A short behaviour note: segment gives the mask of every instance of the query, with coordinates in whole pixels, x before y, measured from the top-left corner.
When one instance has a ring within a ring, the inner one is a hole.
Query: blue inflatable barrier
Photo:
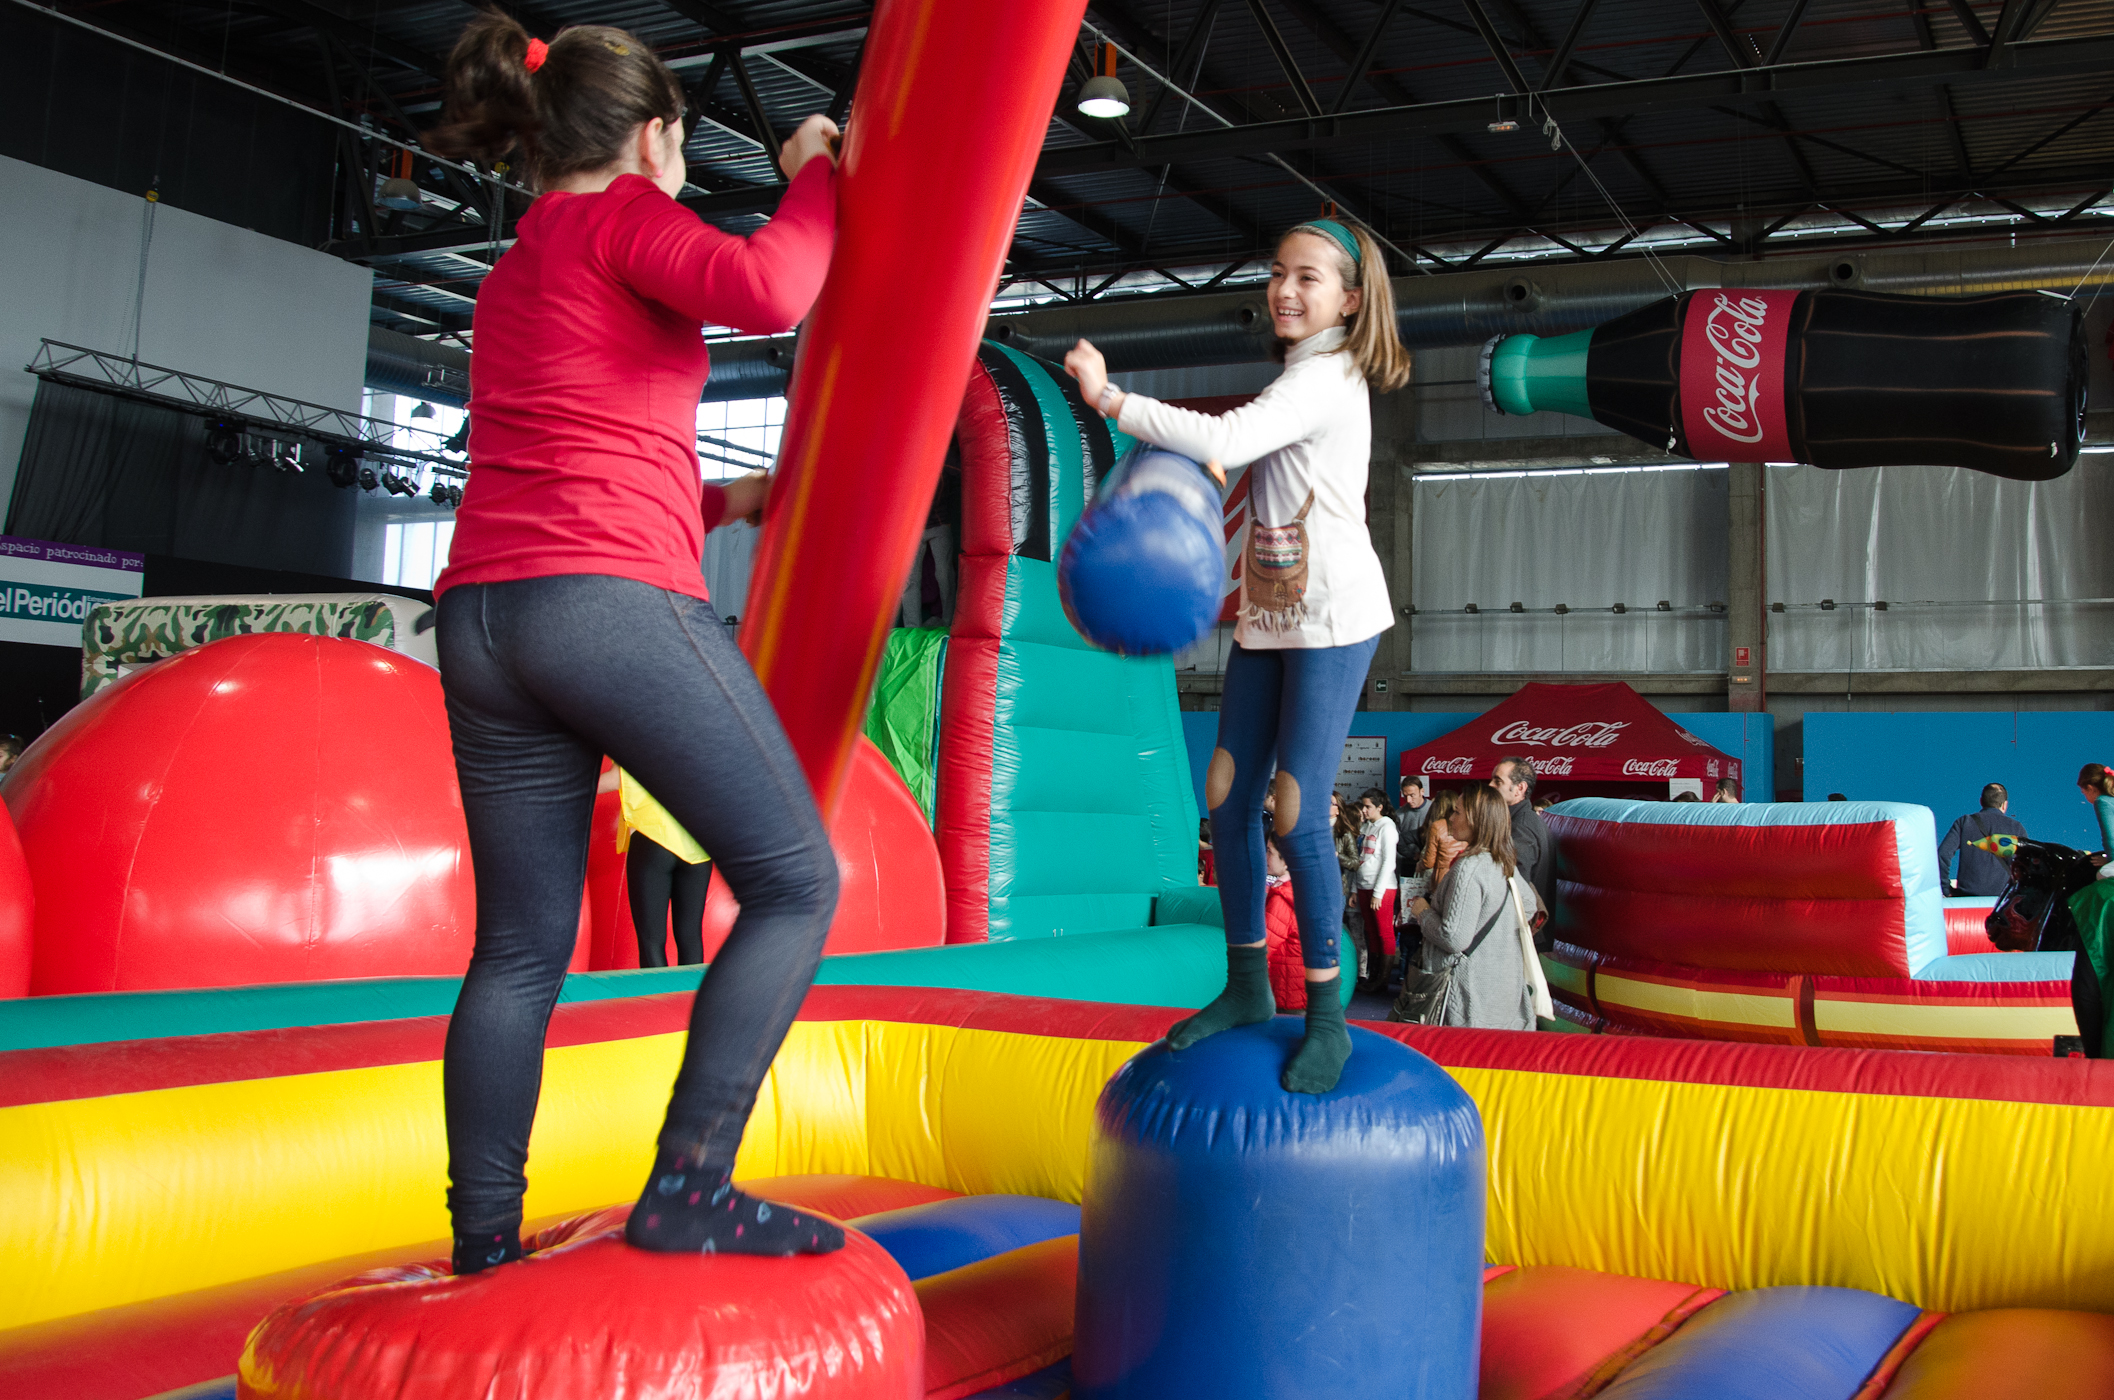
[[[1219,614],[1225,569],[1221,499],[1217,483],[1197,462],[1174,453],[1139,443],[1116,465],[1066,539],[1058,564],[1058,586],[1065,611],[1079,635],[1098,648],[1128,656],[1167,655],[1189,646],[1209,630]]]
[[[891,1255],[914,1282],[1029,1245],[1079,1232],[1080,1207],[1069,1203],[1029,1196],[997,1194],[963,1197],[917,1205],[860,1217],[855,1225]]]
[[[1100,1094],[1092,1127],[1080,1246],[1074,1366],[1074,1400],[1159,1400],[1190,1396],[1229,1400],[1472,1400],[1477,1387],[1484,1254],[1485,1142],[1476,1105],[1445,1071],[1398,1041],[1353,1027],[1353,1051],[1336,1089],[1319,1096],[1285,1092],[1278,1077],[1304,1031],[1300,1018],[1278,1018],[1220,1033],[1178,1053],[1160,1041],[1129,1060]]]

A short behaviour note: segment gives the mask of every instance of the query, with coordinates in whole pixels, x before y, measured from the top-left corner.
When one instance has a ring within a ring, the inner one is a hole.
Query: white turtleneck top
[[[1316,334],[1288,349],[1284,372],[1252,402],[1222,415],[1197,414],[1135,393],[1126,395],[1117,424],[1125,433],[1201,461],[1215,460],[1228,469],[1251,465],[1251,518],[1243,548],[1237,643],[1250,649],[1335,647],[1365,641],[1392,626],[1393,616],[1382,569],[1371,545],[1365,512],[1371,433],[1368,392],[1362,375],[1348,353],[1339,353],[1347,334],[1340,327]]]

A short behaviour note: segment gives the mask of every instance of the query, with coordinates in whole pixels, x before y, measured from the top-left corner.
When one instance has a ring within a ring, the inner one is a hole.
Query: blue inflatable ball
[[[1219,614],[1225,566],[1219,486],[1197,462],[1174,453],[1141,445],[1130,452],[1104,482],[1094,503],[1083,513],[1067,539],[1058,562],[1058,584],[1063,607],[1079,635],[1098,648],[1128,656],[1171,654],[1192,644],[1210,629]]]

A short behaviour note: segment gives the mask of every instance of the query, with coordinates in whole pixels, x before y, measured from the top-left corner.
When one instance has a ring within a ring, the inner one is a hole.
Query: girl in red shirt
[[[699,563],[705,530],[762,508],[763,478],[703,487],[695,445],[695,411],[708,370],[702,324],[783,332],[805,315],[822,284],[834,236],[833,123],[811,117],[778,153],[789,183],[774,219],[744,240],[714,230],[674,200],[684,181],[682,90],[649,46],[617,28],[576,26],[545,46],[509,18],[490,12],[470,25],[450,57],[435,150],[489,161],[512,155],[542,190],[480,291],[474,321],[469,478],[448,566],[437,583],[441,669],[477,884],[477,943],[448,1031],[444,1076],[456,1272],[470,1273],[520,1257],[518,1231],[547,1024],[574,946],[598,770],[604,753],[640,779],[715,858],[742,911],[695,999],[685,1053],[646,1188],[626,1230],[632,1244],[657,1251],[789,1254],[841,1248],[843,1233],[826,1220],[746,1196],[730,1181],[735,1155],[761,1081],[816,970],[838,892],[835,859],[803,775],[761,686],[708,601]]]

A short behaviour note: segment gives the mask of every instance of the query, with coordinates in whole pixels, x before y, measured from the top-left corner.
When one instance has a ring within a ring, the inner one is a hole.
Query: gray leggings
[[[476,946],[447,1034],[444,1074],[452,1214],[457,1231],[507,1228],[519,1221],[547,1025],[574,947],[600,759],[605,753],[642,782],[714,858],[742,910],[694,1000],[687,1043],[659,1146],[730,1168],[759,1087],[816,972],[837,899],[836,862],[802,772],[761,686],[710,604],[623,578],[568,575],[449,589],[439,602],[439,654],[477,888]]]

